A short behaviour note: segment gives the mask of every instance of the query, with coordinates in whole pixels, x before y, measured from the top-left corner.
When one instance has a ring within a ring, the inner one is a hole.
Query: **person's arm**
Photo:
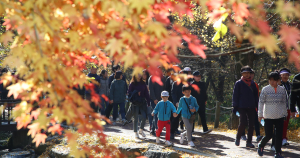
[[[114,78],[114,76],[109,76],[108,81],[108,83],[109,81],[108,86],[111,87],[112,82]]]
[[[288,105],[287,102],[288,104],[286,92],[285,88],[283,88],[281,89],[285,92],[284,95],[283,94],[281,100],[282,98],[282,105],[284,105],[283,110],[284,108],[285,117],[287,117],[288,116],[287,109],[288,111],[287,106]]]
[[[263,88],[260,95],[258,109],[258,117],[261,118],[263,118],[263,113],[264,107],[266,100],[265,88]],[[258,121],[260,122],[261,119]]]
[[[232,100],[233,112],[234,114],[238,111],[239,105],[240,88],[240,86],[239,82],[236,82],[234,88]]]
[[[152,76],[150,77],[149,78],[149,82],[148,80],[149,85],[150,97],[153,101],[156,100],[155,94],[154,91],[154,86],[153,88],[154,84],[151,80]]]
[[[299,75],[296,75],[293,80],[292,83],[291,93],[290,100],[290,109],[292,114],[290,115],[293,117],[296,111],[296,108],[295,108],[298,98],[297,98],[298,96],[299,91],[300,93],[299,87],[300,89],[299,85],[299,81],[295,78]],[[298,104],[300,104],[299,102]]]
[[[174,104],[178,103],[178,99],[179,100],[177,96],[177,86],[178,88],[177,84],[176,86],[177,82],[173,82],[171,92],[172,97],[173,101]]]
[[[177,117],[179,115],[176,113],[176,109],[175,106],[171,103],[170,102],[171,106],[171,112],[173,113],[173,117]]]
[[[157,114],[159,110],[159,106],[162,104],[158,103],[155,107],[152,113],[155,114]]]
[[[165,89],[170,93],[171,86],[170,82],[170,78],[169,76],[166,80],[165,85]]]
[[[203,84],[201,92],[202,93],[204,97],[204,99],[205,103],[208,99],[207,91],[205,83],[203,82],[202,86]]]
[[[150,98],[148,88],[146,84],[145,83],[144,87],[145,85],[143,93],[145,97],[147,102],[147,106],[150,106]]]
[[[177,112],[175,113],[179,114],[181,112],[182,108],[182,99],[180,99],[179,104],[177,110]]]
[[[110,96],[109,97],[111,101],[113,101],[113,97],[115,89],[114,88],[114,81],[111,85],[110,90]]]
[[[199,110],[199,106],[197,102],[196,98],[193,98],[194,108],[195,106],[195,112]]]
[[[128,89],[128,86],[126,80],[126,75],[124,73],[123,76],[122,80],[126,81],[125,82],[126,90],[127,93]]]

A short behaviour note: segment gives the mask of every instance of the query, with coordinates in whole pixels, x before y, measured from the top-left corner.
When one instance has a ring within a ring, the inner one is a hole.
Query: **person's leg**
[[[254,122],[255,120],[254,124],[255,128],[256,136],[260,136],[260,123],[258,121],[258,115],[256,111],[255,112],[255,118]]]
[[[283,127],[284,123],[284,118],[279,118],[281,119],[275,119],[274,122],[276,130],[275,141],[275,154],[281,154],[282,140]]]
[[[100,109],[101,115],[105,115],[106,103],[105,99],[102,97],[101,98],[101,109],[100,107],[101,111]]]
[[[186,135],[188,139],[188,142],[191,142],[192,140],[191,136],[192,130],[192,125],[189,121],[189,119],[182,117],[182,119],[185,125],[186,129]]]
[[[156,137],[160,137],[160,136],[165,124],[165,121],[161,121],[159,120],[157,124],[158,124],[158,129],[156,131]]]
[[[157,127],[157,122],[156,117],[157,119],[157,114],[153,116],[152,119],[151,132],[154,133],[156,131]],[[156,105],[152,99],[150,103],[150,104],[153,109],[154,109]]]
[[[264,119],[265,123],[264,127],[265,131],[265,136],[264,136],[259,144],[259,148],[264,148],[267,143],[273,136],[273,119]]]
[[[132,107],[132,108],[134,119],[133,124],[134,132],[137,132],[138,120],[138,115],[139,109],[135,106]]]
[[[165,128],[166,126],[166,133],[165,137],[166,141],[170,141],[170,127],[171,123],[169,119],[166,123]]]
[[[120,111],[122,119],[125,119],[125,102],[119,104],[120,108]]]
[[[141,108],[140,109],[139,111],[141,112],[141,116],[140,129],[144,130],[144,128],[146,120],[146,111]]]
[[[184,127],[183,124],[184,126],[184,121],[182,119],[179,124],[180,124],[180,127],[183,131]]]
[[[177,117],[173,118],[171,124],[171,128],[170,133],[173,134],[175,133],[176,129],[178,129],[179,124],[179,120],[181,116],[181,112]]]
[[[201,121],[203,128],[203,132],[209,131],[208,130],[206,119],[206,107],[204,106],[200,106],[199,111],[198,109],[199,116],[200,114]]]
[[[106,108],[105,113],[105,114],[108,119],[110,115],[113,108],[113,104],[108,104]]]
[[[239,120],[239,124],[237,134],[236,139],[239,141],[241,137],[243,132],[245,132],[245,128],[247,124],[247,116],[246,112],[247,110],[243,108],[240,108],[239,111],[240,116]]]
[[[247,142],[249,144],[253,143],[252,142],[252,138],[254,129],[255,116],[255,112],[256,114],[255,108],[251,108],[247,110],[248,124],[248,132],[247,137],[248,135]]]
[[[113,121],[117,121],[116,120],[118,117],[118,105],[120,104],[116,103],[113,103]]]
[[[155,107],[155,105],[152,99],[150,101],[150,107],[147,108],[148,114],[148,119],[150,127],[150,132],[152,132],[152,130],[153,116],[151,114],[151,112],[152,114],[151,109],[153,110]]]
[[[283,133],[282,138],[287,140],[287,130],[290,118],[290,110],[286,111],[288,112],[288,115],[285,121],[284,120]]]

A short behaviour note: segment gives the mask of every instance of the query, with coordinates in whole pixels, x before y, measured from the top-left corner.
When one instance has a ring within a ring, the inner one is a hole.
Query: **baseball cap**
[[[193,76],[200,76],[201,75],[199,71],[195,71],[194,73],[193,71]]]
[[[182,70],[185,71],[186,71],[190,72],[191,70],[191,68],[190,67],[186,67]]]
[[[161,96],[165,97],[163,96],[169,96],[169,95],[168,91],[162,91]]]
[[[252,72],[252,71],[251,67],[247,66],[243,66],[245,67],[242,67],[240,72],[242,73],[247,72]]]

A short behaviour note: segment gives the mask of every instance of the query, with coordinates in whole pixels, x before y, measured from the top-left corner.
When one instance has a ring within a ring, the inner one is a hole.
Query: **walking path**
[[[195,148],[191,148],[187,146],[187,141],[183,146],[179,142],[180,136],[175,137],[175,140],[170,140],[175,143],[173,148],[176,150],[180,149],[184,151],[185,150],[189,150],[190,152],[195,151],[206,157],[247,157],[251,158],[255,157],[259,157],[257,154],[257,148],[258,143],[255,141],[256,137],[253,137],[253,143],[256,147],[255,149],[246,148],[246,142],[241,140],[240,146],[238,147],[234,145],[235,138],[235,134],[233,133],[214,131],[208,134],[204,134],[200,132],[200,130],[195,129],[195,134],[193,135],[196,139],[194,142],[196,146]],[[134,139],[133,125],[132,123],[125,126],[118,124],[115,126],[109,125],[105,125],[105,130],[104,130],[107,135],[112,135],[123,136],[127,138],[131,138]],[[289,141],[290,145],[282,148],[282,155],[286,158],[300,158],[300,143],[295,143]],[[274,151],[270,151],[270,143],[266,146],[265,151],[264,158],[274,158]],[[144,131],[147,136],[145,140],[155,144],[155,137],[151,136],[148,131]],[[164,140],[165,131],[162,132],[161,140]],[[148,123],[145,127],[145,129],[149,129]]]

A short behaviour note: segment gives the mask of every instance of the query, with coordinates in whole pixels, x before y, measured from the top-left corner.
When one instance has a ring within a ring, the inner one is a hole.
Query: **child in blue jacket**
[[[159,138],[164,127],[166,127],[166,134],[165,138],[166,140],[165,144],[169,146],[173,145],[170,141],[170,118],[172,113],[173,113],[173,117],[177,117],[175,106],[169,101],[168,102],[169,94],[167,91],[162,91],[161,96],[162,100],[159,102],[157,104],[155,108],[152,113],[152,117],[153,115],[158,113],[158,123],[157,121],[158,128],[156,131],[156,143],[160,143],[160,139]]]
[[[190,119],[193,114],[197,111],[198,111],[199,107],[197,103],[197,99],[192,96],[191,95],[191,87],[189,86],[184,85],[182,88],[182,93],[183,91],[184,96],[180,98],[179,105],[177,110],[177,114],[179,114],[181,111],[182,117],[182,119],[186,128],[186,130],[183,134],[182,132],[180,142],[182,145],[186,136],[188,139],[188,145],[192,147],[196,146],[193,144],[191,136],[192,136],[192,131],[193,123],[190,123],[189,119]]]

